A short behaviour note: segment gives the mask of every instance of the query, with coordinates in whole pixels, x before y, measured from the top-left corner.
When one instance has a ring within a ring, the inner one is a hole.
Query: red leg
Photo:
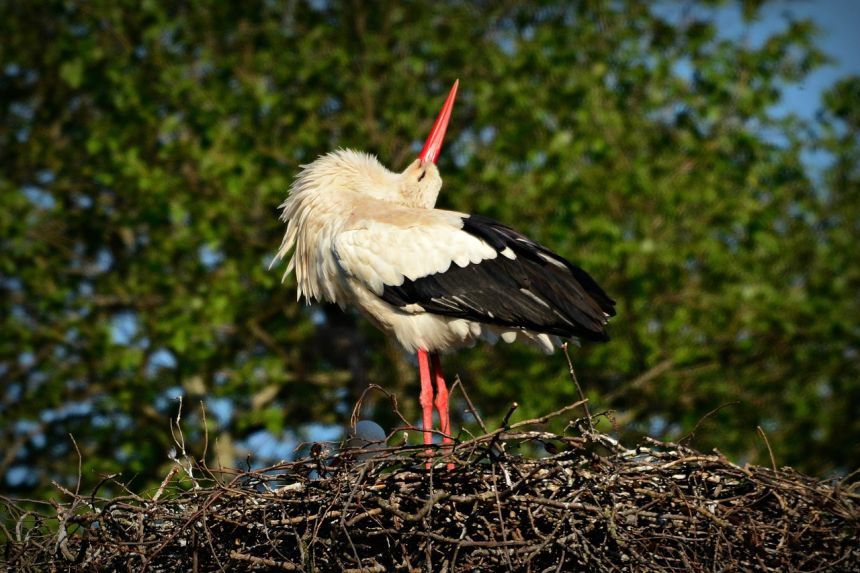
[[[436,386],[436,397],[435,404],[440,420],[440,427],[443,434],[443,443],[448,444],[452,443],[449,413],[449,393],[445,382],[438,352],[434,352],[431,354],[433,370]],[[454,470],[454,463],[448,463],[447,470]]]
[[[418,349],[418,360],[421,385],[421,389],[419,401],[422,407],[422,420],[424,433],[423,436],[425,444],[432,444],[432,436],[431,432],[432,428],[433,390],[430,372],[430,367],[427,350],[422,349]]]
[[[450,425],[448,405],[448,390],[443,375],[439,356],[438,352],[432,352],[431,356],[436,388],[436,395],[435,404],[440,420],[441,432],[446,435],[443,438],[443,443],[451,443],[450,432]]]

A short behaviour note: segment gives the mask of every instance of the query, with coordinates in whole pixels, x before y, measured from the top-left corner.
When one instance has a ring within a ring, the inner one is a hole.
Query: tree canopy
[[[330,425],[345,423],[355,400],[371,382],[395,392],[404,412],[417,412],[417,375],[407,355],[353,313],[295,302],[295,280],[268,266],[284,232],[276,211],[300,165],[338,146],[367,150],[398,171],[414,157],[451,82],[460,77],[460,94],[439,165],[445,182],[439,206],[484,214],[510,224],[588,270],[619,303],[609,343],[572,349],[573,364],[593,407],[623,436],[689,437],[698,449],[718,448],[741,462],[769,459],[760,425],[778,462],[819,476],[852,471],[860,460],[860,325],[860,267],[856,253],[860,216],[860,77],[847,77],[832,88],[814,121],[772,112],[782,91],[825,62],[812,22],[789,19],[763,41],[729,39],[716,24],[718,10],[740,10],[747,24],[760,17],[762,2],[692,4],[672,16],[641,0],[606,2],[127,2],[40,1],[0,3],[0,428],[2,489],[18,494],[51,495],[51,480],[74,484],[81,455],[84,486],[120,470],[136,488],[151,485],[170,462],[170,421],[184,396],[183,427],[191,453],[235,466],[251,448],[255,463],[289,452],[260,444],[295,443]],[[459,374],[484,417],[497,423],[516,400],[523,416],[547,411],[576,399],[562,354],[546,357],[529,348],[505,344],[459,352],[446,360],[448,375]],[[368,400],[365,414],[390,428],[397,423],[386,400]],[[453,413],[455,428],[469,422],[461,403]]]

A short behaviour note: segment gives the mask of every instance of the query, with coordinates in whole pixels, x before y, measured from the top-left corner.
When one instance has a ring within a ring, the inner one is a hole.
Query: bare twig
[[[472,402],[458,374],[450,391],[453,392],[456,387],[460,389],[468,406],[469,411],[473,416],[479,425],[481,429],[486,435],[487,429],[482,418]]]
[[[774,455],[768,439],[764,431],[761,426],[757,426],[757,431],[764,441],[768,451],[773,471],[776,473],[777,472],[777,468]]]
[[[695,436],[700,426],[709,418],[724,408],[740,404],[739,400],[722,404],[708,412],[699,419],[693,429],[685,436],[678,440],[681,443],[685,443],[691,441]]]
[[[594,426],[588,405],[588,401],[576,376],[572,360],[568,350],[568,342],[565,341],[562,345],[563,352],[567,362],[570,376],[576,388],[585,413],[585,416],[588,422],[589,432],[594,434]]]
[[[230,551],[230,558],[237,561],[242,561],[256,565],[288,571],[303,571],[302,567],[293,563],[266,558],[258,557],[241,553],[237,551]]]

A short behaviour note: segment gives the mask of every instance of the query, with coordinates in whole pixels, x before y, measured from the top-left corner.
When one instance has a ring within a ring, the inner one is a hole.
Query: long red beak
[[[435,164],[440,153],[456,95],[458,90],[459,80],[456,80],[453,85],[441,110],[434,124],[422,150],[418,156],[423,162],[431,161]]]

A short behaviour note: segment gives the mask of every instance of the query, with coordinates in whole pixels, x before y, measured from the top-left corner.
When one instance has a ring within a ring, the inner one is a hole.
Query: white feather
[[[451,222],[443,220],[437,223],[415,227],[402,228],[377,222],[369,222],[364,229],[341,232],[335,240],[335,251],[339,265],[346,274],[360,280],[377,295],[381,295],[385,285],[401,286],[406,278],[413,281],[426,276],[447,271],[452,263],[462,267],[497,257],[497,252],[485,242],[461,230],[462,223],[459,219]]]

